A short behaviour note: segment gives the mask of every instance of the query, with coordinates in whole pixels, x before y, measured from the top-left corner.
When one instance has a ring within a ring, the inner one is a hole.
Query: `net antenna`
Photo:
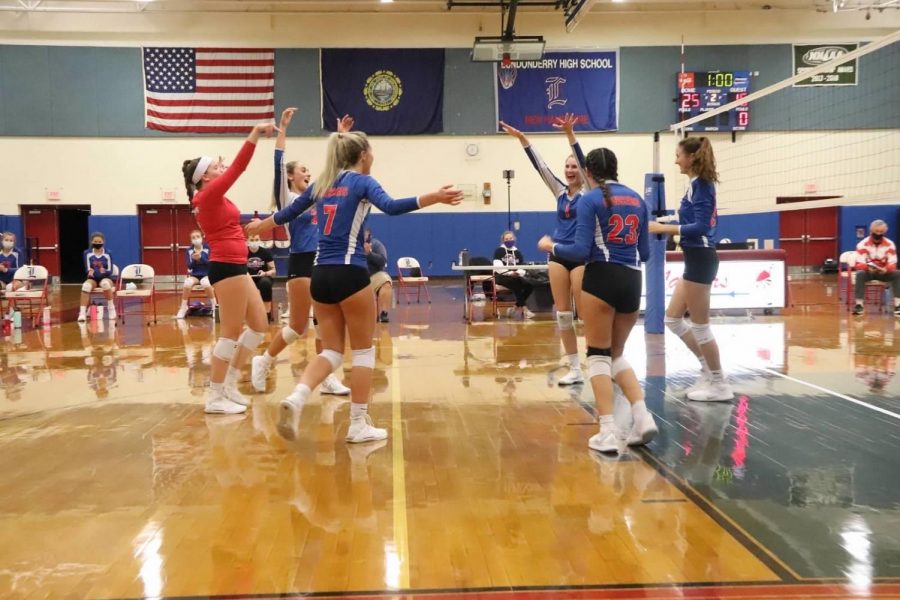
[[[593,6],[599,0],[562,0],[561,4],[564,14],[564,19],[566,31],[570,33],[574,30],[587,13],[591,10]]]
[[[720,181],[717,194],[719,210],[726,215],[777,211],[789,208],[811,208],[830,206],[900,203],[900,102],[900,78],[894,75],[900,60],[900,29],[887,35],[734,101],[669,126],[674,135],[664,141],[664,152],[674,156],[676,143],[686,134],[686,128],[741,106],[746,107],[753,116],[753,127],[733,137],[731,133],[692,133],[709,137],[713,145]],[[687,185],[687,179],[678,175],[676,167],[665,160],[663,166],[668,180]],[[855,83],[844,84],[842,76],[855,73]]]

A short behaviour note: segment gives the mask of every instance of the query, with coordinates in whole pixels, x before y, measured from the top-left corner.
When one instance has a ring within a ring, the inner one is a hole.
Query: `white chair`
[[[45,267],[38,265],[26,265],[17,269],[14,275],[14,281],[25,283],[18,290],[5,292],[5,296],[10,312],[24,303],[27,307],[34,326],[42,319],[43,308],[48,305],[49,273]]]
[[[425,276],[417,259],[410,257],[402,257],[397,260],[398,280],[398,288],[400,292],[406,299],[409,305],[409,298],[412,294],[411,288],[416,288],[417,304],[421,299],[421,293],[424,289],[427,301],[430,305],[431,301],[427,285],[429,278]]]
[[[119,316],[125,323],[125,299],[139,299],[142,307],[148,300],[151,305],[154,323],[157,323],[157,314],[155,292],[155,271],[150,265],[142,264],[132,264],[126,266],[120,273],[118,286],[115,295],[119,305],[118,310]],[[129,284],[135,284],[134,288],[129,289]],[[141,313],[147,314],[142,309]]]
[[[856,251],[845,251],[839,257],[838,266],[839,288],[839,298],[843,297],[843,301],[848,308],[853,306],[855,265],[858,258]]]

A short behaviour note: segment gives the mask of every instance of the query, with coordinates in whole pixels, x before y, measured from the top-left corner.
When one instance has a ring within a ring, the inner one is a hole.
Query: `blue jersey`
[[[6,271],[4,272],[0,271],[0,280],[5,286],[11,283],[14,277],[16,270],[25,265],[24,256],[19,249],[13,248],[8,255],[4,251],[0,251],[0,264],[5,265]]]
[[[716,237],[717,212],[716,207],[716,192],[714,183],[695,177],[691,179],[689,189],[682,200],[679,210],[679,233],[681,237],[680,242],[682,248],[715,247]]]
[[[316,251],[318,239],[316,211],[311,207],[302,213],[296,218],[289,221],[288,228],[290,235],[290,253],[295,254]],[[275,174],[274,179],[274,193],[279,210],[284,208],[300,196],[291,190],[287,177],[287,173],[284,167],[284,149],[276,149],[274,155]]]
[[[602,189],[596,188],[585,194],[580,203],[574,243],[556,243],[552,252],[561,258],[575,262],[606,262],[617,263],[636,269],[649,258],[649,245],[648,224],[650,217],[649,208],[638,193],[617,182],[608,182],[612,206],[606,207]]]
[[[373,177],[352,171],[344,171],[339,174],[334,183],[317,201],[313,199],[314,182],[304,193],[274,215],[275,223],[279,225],[298,217],[315,204],[319,237],[315,265],[352,265],[367,268],[367,261],[364,249],[364,225],[373,204],[388,215],[399,215],[419,209],[418,198],[392,199]]]
[[[196,260],[191,256],[195,251],[194,245],[188,248],[187,247],[186,252],[188,271],[189,276],[195,277],[199,279],[207,276],[209,271],[209,248],[204,245],[200,251],[200,258]]]
[[[93,275],[89,277],[98,282],[106,278],[112,279],[113,275],[112,271],[113,263],[111,255],[104,250],[99,255],[94,253],[93,249],[89,249],[84,252],[84,261],[86,273],[93,269]]]
[[[555,242],[569,243],[574,240],[577,218],[576,204],[583,195],[583,190],[577,191],[574,196],[569,196],[567,185],[554,175],[537,151],[531,146],[526,146],[525,151],[529,159],[547,186],[557,199],[556,227],[551,239]],[[578,142],[570,146],[582,172],[583,181],[586,181],[585,170],[585,157]]]

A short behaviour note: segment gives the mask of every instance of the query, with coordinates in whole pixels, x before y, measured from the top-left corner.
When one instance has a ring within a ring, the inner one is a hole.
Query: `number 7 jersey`
[[[319,234],[315,265],[354,265],[367,269],[367,262],[363,243],[364,225],[373,204],[388,215],[397,215],[420,209],[417,198],[393,199],[385,192],[377,181],[370,176],[351,171],[344,171],[337,178],[332,186],[317,200],[313,200],[314,183],[288,206],[274,214],[275,223],[281,225],[298,217],[307,209],[315,203]]]
[[[638,193],[617,182],[608,182],[612,206],[606,206],[602,189],[597,187],[584,195],[580,201],[574,242],[569,244],[559,243],[554,245],[554,254],[564,259],[579,262],[612,262],[639,270],[641,262],[645,262],[649,256],[649,241],[648,224],[650,217],[649,208]]]

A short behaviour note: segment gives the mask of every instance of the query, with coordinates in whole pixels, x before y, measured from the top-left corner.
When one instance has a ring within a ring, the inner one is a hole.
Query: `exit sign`
[[[46,189],[46,199],[49,201],[57,201],[61,200],[61,193],[59,189]]]

